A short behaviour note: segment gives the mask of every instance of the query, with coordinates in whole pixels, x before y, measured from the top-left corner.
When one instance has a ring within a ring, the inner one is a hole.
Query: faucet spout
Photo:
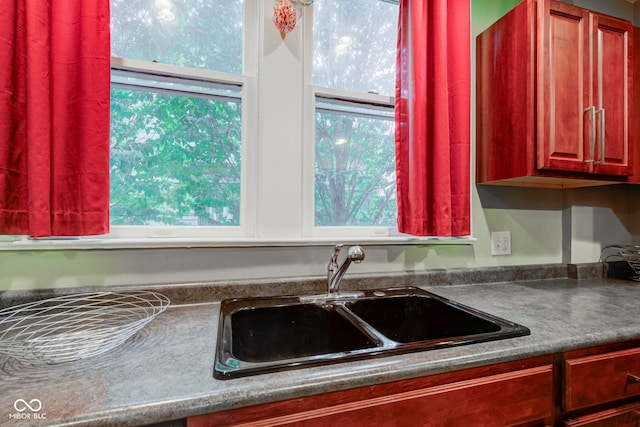
[[[328,293],[333,294],[337,293],[344,275],[352,262],[358,263],[364,260],[365,256],[364,250],[358,245],[351,247],[348,252],[348,255],[342,263],[342,264],[338,266],[337,261],[338,255],[343,245],[341,244],[335,246],[330,261],[328,268]]]

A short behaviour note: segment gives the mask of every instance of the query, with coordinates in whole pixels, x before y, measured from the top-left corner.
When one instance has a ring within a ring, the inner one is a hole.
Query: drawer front
[[[640,420],[640,404],[633,404],[592,414],[587,415],[563,422],[565,427],[637,427]]]
[[[345,426],[363,426],[390,427],[419,425],[425,427],[439,427],[444,425],[459,426],[498,426],[515,425],[537,420],[549,420],[553,414],[553,377],[551,365],[533,368],[394,394],[347,403],[327,406],[312,410],[271,417],[263,413],[259,420],[233,424],[237,426],[257,427],[262,426],[289,426],[324,427],[328,425]],[[208,416],[189,418],[188,427],[225,425],[228,420],[222,419],[215,413]]]
[[[632,349],[565,360],[565,385],[564,406],[566,410],[572,410],[635,395],[640,395],[640,348]]]
[[[445,425],[458,426],[498,426],[515,425],[552,416],[553,401],[552,396],[552,366],[540,367],[429,388],[362,401],[352,404],[330,407],[312,414],[297,414],[298,418],[282,424],[324,427],[328,425],[357,426],[407,426],[420,425],[424,427],[437,427]]]

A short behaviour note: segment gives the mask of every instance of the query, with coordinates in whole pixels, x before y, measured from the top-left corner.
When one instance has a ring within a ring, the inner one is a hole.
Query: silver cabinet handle
[[[596,110],[595,106],[589,106],[591,107],[585,108],[584,113],[591,112],[591,135],[590,154],[590,158],[584,160],[585,163],[589,163],[594,162],[595,155],[596,139]]]
[[[605,108],[601,108],[595,111],[595,115],[601,113],[600,132],[600,160],[595,164],[601,164],[605,162]]]

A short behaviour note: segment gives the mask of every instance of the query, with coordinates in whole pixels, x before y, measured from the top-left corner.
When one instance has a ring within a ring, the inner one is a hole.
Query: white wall
[[[628,201],[637,192],[622,186],[568,191],[486,186],[474,187],[472,202],[472,229],[477,241],[469,245],[408,245],[367,247],[366,261],[351,267],[351,273],[391,272],[442,268],[597,261],[600,246],[612,240],[630,240],[640,234],[633,222],[640,210],[640,204]],[[0,252],[0,290],[63,287],[165,283],[235,279],[324,276],[331,245],[309,247],[196,249],[8,251]],[[262,105],[261,130],[262,155],[269,155],[268,140],[272,138],[287,138],[291,143],[292,154],[283,158],[282,153],[273,153],[273,162],[281,162],[284,168],[293,168],[292,174],[297,173],[297,166],[289,164],[288,159],[299,157],[303,120],[296,119],[301,112],[302,82],[295,76],[290,82],[301,94],[284,100],[280,106]],[[263,37],[259,49],[262,53],[261,64],[267,71],[274,61],[285,61],[293,67],[301,67],[300,32],[294,31],[283,41],[270,24],[270,15],[263,10]],[[473,7],[476,12],[472,32],[474,36],[508,10],[515,2],[511,0],[473,0]],[[490,231],[512,231],[512,256],[490,256]],[[280,210],[287,208],[283,221],[298,221],[300,206],[288,206],[286,199],[279,200],[277,195],[262,194],[257,203]],[[261,100],[279,89],[264,80],[261,84]],[[278,125],[283,113],[289,118],[288,127]],[[598,2],[626,6],[625,0],[614,2]],[[472,100],[472,128],[475,123],[473,119],[475,100]],[[259,0],[265,4],[272,5],[269,0]],[[495,10],[489,7],[500,3]],[[303,18],[302,25],[309,25]]]

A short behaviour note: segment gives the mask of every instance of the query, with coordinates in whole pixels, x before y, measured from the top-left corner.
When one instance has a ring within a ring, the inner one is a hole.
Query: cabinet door
[[[593,158],[594,173],[621,175],[631,175],[629,152],[632,124],[630,120],[633,69],[632,58],[633,28],[631,23],[593,13],[592,20],[593,24],[591,33],[592,55],[592,104],[595,108],[595,114],[590,118],[595,118],[595,148]]]
[[[586,110],[591,106],[588,62],[589,54],[589,11],[559,1],[543,2],[546,10],[541,11],[542,17],[537,40],[538,46],[539,82],[538,89],[538,168],[543,169],[579,172],[590,172],[592,168],[590,146],[587,142],[590,138],[587,118],[591,110]]]
[[[631,105],[633,62],[632,56],[633,28],[629,22],[593,13],[581,8],[551,0],[544,12],[538,42],[538,60],[541,65],[538,112],[538,133],[539,137],[538,168],[543,169],[611,175],[632,175],[629,146],[631,135]]]

